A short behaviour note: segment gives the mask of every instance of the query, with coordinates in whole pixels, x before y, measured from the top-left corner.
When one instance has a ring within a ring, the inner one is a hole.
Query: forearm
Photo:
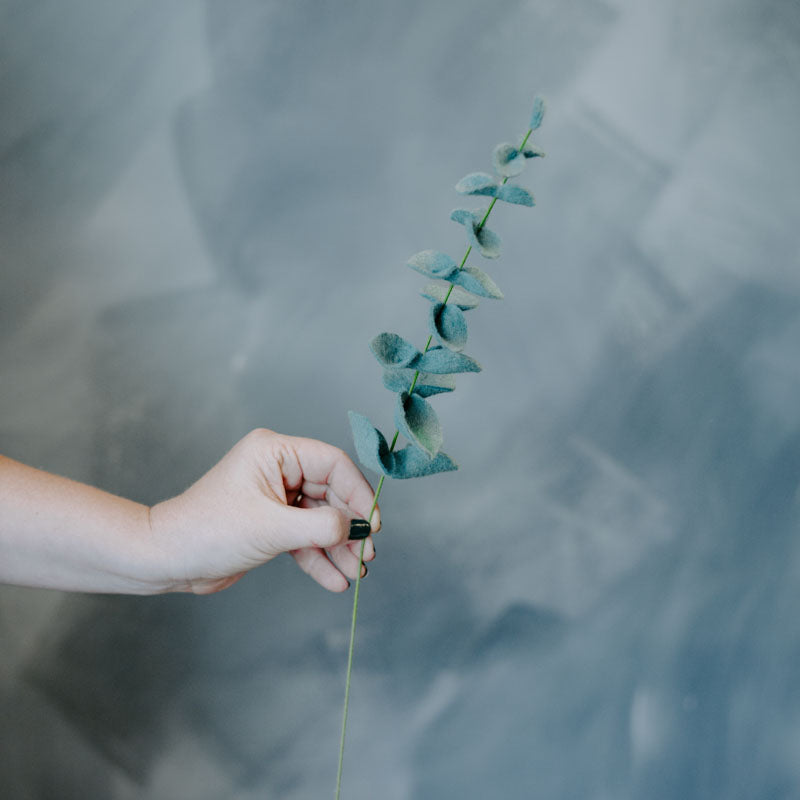
[[[148,507],[83,484],[38,470],[0,456],[0,582],[37,587],[90,592],[114,592],[148,594],[163,591],[167,586],[157,578],[157,552],[150,531]]]
[[[243,438],[219,462],[186,491],[151,508],[68,479],[58,477],[0,456],[0,582],[73,591],[139,594],[151,594],[169,591],[214,592],[232,585],[248,571],[284,553],[290,553],[305,572],[330,591],[342,591],[365,570],[361,562],[375,558],[371,536],[361,544],[350,540],[364,535],[379,528],[379,509],[373,505],[373,491],[364,477],[344,452],[323,442],[257,429]],[[354,536],[351,520],[361,523],[360,536]]]

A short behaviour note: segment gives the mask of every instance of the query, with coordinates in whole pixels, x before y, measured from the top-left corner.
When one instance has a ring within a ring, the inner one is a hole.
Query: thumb
[[[275,544],[282,553],[307,547],[313,547],[325,549],[346,541],[349,534],[349,521],[343,513],[329,506],[306,509],[290,506],[281,506],[281,513],[276,520],[277,524],[274,537]]]

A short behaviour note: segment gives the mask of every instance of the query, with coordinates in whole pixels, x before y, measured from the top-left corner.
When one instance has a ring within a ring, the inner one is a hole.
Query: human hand
[[[203,594],[219,591],[233,584],[248,571],[284,552],[290,553],[302,570],[328,590],[341,593],[357,575],[362,541],[348,541],[351,519],[367,519],[372,506],[373,492],[363,475],[343,451],[317,440],[287,436],[260,428],[247,435],[213,468],[181,495],[153,506],[150,512],[151,539],[158,549],[163,581],[167,591],[185,591]],[[364,562],[376,557],[371,534],[364,544]],[[378,507],[372,517],[372,533],[381,527]]]

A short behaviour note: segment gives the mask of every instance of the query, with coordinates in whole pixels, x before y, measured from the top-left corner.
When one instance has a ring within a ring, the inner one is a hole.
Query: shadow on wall
[[[607,586],[594,605],[572,620],[520,601],[483,624],[459,573],[399,552],[363,611],[359,660],[362,676],[379,675],[384,699],[403,708],[446,672],[462,688],[421,733],[412,761],[416,798],[514,796],[529,790],[548,797],[601,796],[638,798],[712,795],[723,785],[728,798],[762,796],[799,778],[786,744],[800,715],[793,665],[800,652],[800,635],[794,633],[794,610],[800,600],[797,487],[800,476],[800,412],[794,402],[800,382],[793,355],[800,337],[800,319],[795,298],[744,285],[695,324],[643,372],[620,379],[606,359],[599,366],[591,404],[564,411],[582,435],[641,478],[677,512],[674,536],[651,550],[634,570]],[[287,750],[286,731],[300,738],[335,731],[345,642],[329,638],[321,631],[338,629],[345,606],[316,596],[276,563],[268,575],[253,575],[235,591],[204,600],[200,610],[195,598],[77,599],[73,624],[37,650],[25,676],[112,762],[144,784],[176,721],[183,719],[238,782],[301,785],[306,778]],[[313,724],[306,717],[308,703],[297,703],[298,691],[315,707]],[[263,724],[270,717],[284,720],[280,731]],[[243,616],[240,608],[264,610]]]
[[[488,663],[473,662],[466,685],[417,746],[414,798],[506,796],[651,798],[703,797],[748,798],[791,795],[800,784],[800,769],[791,745],[800,722],[800,695],[795,665],[800,654],[800,634],[795,623],[800,594],[800,543],[798,539],[800,466],[800,371],[795,364],[800,328],[797,298],[746,285],[692,327],[642,375],[619,381],[607,363],[600,365],[590,407],[576,409],[579,428],[681,510],[675,539],[658,549],[543,654],[527,648]]]
[[[0,50],[3,54],[3,72],[0,84],[0,107],[4,108],[0,136],[0,229],[3,285],[0,337],[7,337],[21,325],[60,274],[65,245],[121,173],[151,127],[175,101],[177,81],[172,74],[180,72],[186,10],[183,3],[165,5],[144,1],[121,3],[81,0],[71,3],[67,17],[62,4],[49,0],[29,7],[7,2],[0,12]]]
[[[176,158],[186,198],[217,272],[175,292],[175,281],[90,310],[92,328],[75,348],[89,378],[74,396],[87,399],[85,436],[97,445],[79,464],[103,487],[150,503],[181,490],[255,423],[344,443],[353,398],[386,402],[365,339],[404,282],[410,231],[438,243],[462,235],[441,211],[456,178],[484,162],[498,129],[515,131],[518,107],[485,114],[481,98],[523,96],[540,87],[563,95],[557,158],[545,162],[535,260],[509,237],[509,261],[521,265],[499,282],[524,298],[482,340],[505,396],[488,379],[470,396],[457,481],[392,488],[384,507],[401,535],[383,538],[379,580],[366,581],[358,659],[361,724],[352,726],[353,752],[371,752],[357,767],[367,798],[381,785],[403,797],[752,798],[798,794],[798,524],[800,306],[797,295],[742,283],[737,274],[790,287],[794,198],[788,140],[796,114],[786,101],[779,121],[766,118],[773,96],[794,97],[795,50],[775,46],[779,72],[761,60],[776,31],[748,25],[722,2],[709,3],[676,72],[663,69],[685,38],[648,27],[673,17],[691,28],[694,12],[669,3],[652,24],[648,6],[590,0],[450,4],[349,1],[335,6],[250,0],[206,3],[212,80],[189,98],[160,93],[161,56],[180,28],[182,4],[82,2],[58,46],[81,56],[62,80],[97,89],[30,116],[4,118],[2,246],[10,257],[0,335],[15,328],[58,275],[60,243],[72,239],[154,117],[173,134],[157,166]],[[327,792],[334,773],[350,598],[325,595],[283,559],[215,598],[69,598],[30,651],[18,685],[2,693],[0,783],[20,795],[108,796],[119,775],[130,779],[129,796],[315,796]],[[1,37],[21,97],[59,72],[37,56],[65,13],[53,1],[37,4]],[[634,80],[598,97],[596,80],[627,72]],[[723,281],[738,283],[711,311],[697,312]],[[153,775],[163,766],[185,774],[162,793]],[[747,2],[753,19],[774,16],[778,5]],[[739,94],[754,99],[752,120],[741,120]],[[627,116],[595,109],[605,98],[619,104]],[[677,114],[676,132],[661,129],[664,110]],[[184,779],[217,778],[193,794]],[[771,159],[754,157],[762,133]],[[657,107],[642,111],[629,87]],[[604,41],[601,69],[589,53]],[[488,408],[501,423],[497,432],[485,423]],[[97,12],[94,38],[81,26]],[[46,386],[63,391],[60,371]],[[23,426],[4,442],[31,436]]]

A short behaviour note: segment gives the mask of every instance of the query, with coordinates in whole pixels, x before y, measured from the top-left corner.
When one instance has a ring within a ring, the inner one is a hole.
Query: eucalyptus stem
[[[361,577],[366,539],[361,544],[358,569],[354,592],[345,686],[345,692],[336,785],[335,800],[340,800],[348,712],[358,605]],[[367,519],[371,523],[384,483],[385,475],[381,475],[373,497],[372,505]],[[494,196],[475,233],[479,233],[486,223],[497,201]],[[408,392],[409,396],[413,393],[421,372],[418,368],[414,373]],[[472,250],[472,245],[469,245],[459,265],[459,270],[463,269]],[[399,437],[399,430],[395,430],[389,449],[393,453]],[[518,149],[520,152],[524,148],[533,130],[529,128]],[[446,305],[456,284],[451,283],[442,303]],[[421,354],[427,353],[432,343],[433,334],[430,334]],[[504,177],[501,185],[505,185],[510,178]]]
[[[380,479],[374,495],[372,507],[369,519],[371,522],[371,517],[374,512],[384,481],[385,476],[383,474]],[[491,202],[485,214],[477,228],[478,232],[484,227],[497,201],[495,196]],[[413,393],[421,371],[416,369],[408,392],[409,395]],[[459,265],[459,270],[463,269],[472,250],[472,245],[469,245]],[[441,305],[446,305],[455,286],[452,282]],[[531,128],[526,133],[519,148],[520,152],[523,149],[531,134],[533,129]],[[396,429],[389,450],[391,453],[396,445],[400,431]],[[433,336],[430,333],[422,353],[427,353],[431,345]],[[505,177],[502,182],[503,186],[508,182],[509,178]]]
[[[352,614],[347,666],[342,726],[340,740],[339,759],[338,763],[335,798],[339,800],[341,787],[348,710],[353,656],[359,594],[364,551],[366,542],[366,537],[361,544],[359,559],[359,568],[354,591],[354,598]],[[382,478],[378,488],[379,491],[382,483]],[[373,512],[375,507],[375,501],[373,501]],[[371,521],[372,511],[369,516]]]

